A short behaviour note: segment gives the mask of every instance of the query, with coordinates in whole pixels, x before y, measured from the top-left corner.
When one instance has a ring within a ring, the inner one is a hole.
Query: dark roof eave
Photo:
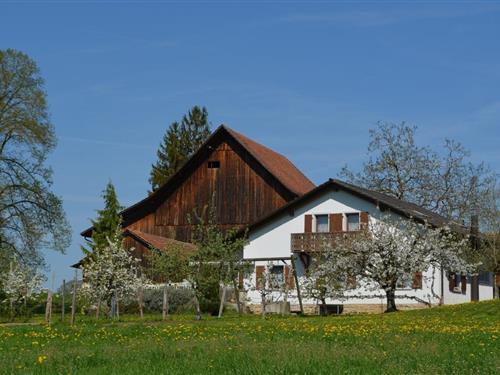
[[[267,223],[278,216],[286,212],[294,209],[298,204],[303,203],[319,194],[328,188],[332,188],[336,190],[343,190],[372,202],[380,208],[385,209],[389,209],[396,213],[419,222],[423,224],[430,225],[434,227],[440,227],[448,224],[455,231],[461,233],[468,233],[468,229],[456,223],[454,223],[437,214],[432,213],[435,218],[424,219],[423,217],[413,215],[406,210],[393,204],[391,204],[357,189],[361,189],[374,194],[382,194],[362,188],[353,189],[354,185],[349,184],[331,178],[314,189],[290,202],[261,219],[249,225],[247,229],[251,231]],[[237,233],[243,234],[243,229]],[[408,202],[400,201],[405,204],[409,204]],[[436,222],[438,217],[441,223]],[[388,196],[386,198],[393,198]],[[420,210],[426,210],[422,208]],[[422,212],[420,215],[424,215]]]

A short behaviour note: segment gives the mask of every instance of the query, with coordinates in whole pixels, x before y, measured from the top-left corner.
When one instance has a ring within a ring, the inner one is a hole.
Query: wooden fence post
[[[49,288],[47,294],[47,299],[45,313],[45,322],[49,325],[51,324],[52,306],[52,292]]]
[[[237,307],[237,311],[240,316],[242,312],[242,308],[240,300],[240,290],[237,282],[236,279],[233,279],[233,287],[235,294],[236,303]]]
[[[79,269],[75,269],[75,276],[73,286],[72,304],[71,311],[71,319],[70,324],[73,326],[75,322],[76,304],[77,283],[78,270]]]
[[[168,283],[166,282],[163,289],[163,298],[162,315],[162,319],[165,320],[168,315],[169,306],[168,303]]]
[[[63,279],[62,292],[61,312],[61,321],[64,322],[65,314],[65,292],[66,290],[65,279]]]

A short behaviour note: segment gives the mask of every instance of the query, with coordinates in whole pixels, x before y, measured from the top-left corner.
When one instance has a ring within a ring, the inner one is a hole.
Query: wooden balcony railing
[[[342,232],[320,232],[298,233],[291,233],[291,252],[304,252],[308,253],[315,252],[320,252],[334,248],[336,243],[344,236],[354,236],[360,233],[360,231],[346,231]]]

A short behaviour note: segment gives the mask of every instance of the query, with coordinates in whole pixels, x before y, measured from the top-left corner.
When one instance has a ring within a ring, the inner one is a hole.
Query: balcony
[[[343,236],[354,236],[360,233],[360,231],[345,231],[341,232],[320,232],[298,233],[291,233],[291,252],[301,252],[308,253],[321,252],[327,249],[335,247],[336,242]]]

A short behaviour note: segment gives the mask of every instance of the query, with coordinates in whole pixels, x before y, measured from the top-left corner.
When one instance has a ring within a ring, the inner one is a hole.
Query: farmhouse
[[[245,280],[248,287],[247,299],[254,310],[260,308],[261,298],[259,290],[263,287],[260,275],[267,270],[287,284],[286,298],[282,288],[277,288],[267,297],[276,302],[286,299],[296,311],[300,301],[306,310],[317,309],[317,301],[305,298],[299,299],[296,282],[301,280],[314,255],[320,250],[322,244],[344,235],[353,235],[366,228],[369,222],[381,220],[389,214],[405,220],[412,220],[438,227],[448,224],[461,231],[466,229],[454,223],[450,223],[443,217],[413,204],[376,192],[336,180],[331,179],[326,182],[249,226],[249,242],[244,251],[243,258],[255,264],[254,270]],[[448,275],[445,269],[430,269],[409,276],[399,287],[396,293],[400,307],[412,308],[441,303],[449,304],[493,298],[493,284],[492,275],[473,276]],[[327,300],[329,304],[343,304],[346,311],[383,311],[385,307],[385,294],[383,290],[369,290],[354,280],[354,286],[346,293],[346,300]],[[297,278],[290,277],[293,265],[297,270]]]
[[[243,252],[243,259],[252,264],[252,273],[240,277],[245,290],[242,300],[247,300],[250,309],[258,310],[261,300],[259,280],[263,272],[270,271],[286,285],[286,294],[278,286],[268,297],[275,302],[286,300],[297,310],[302,303],[305,309],[317,309],[317,301],[299,297],[301,281],[320,244],[342,235],[354,234],[380,219],[386,212],[406,220],[414,220],[434,226],[453,225],[460,231],[464,228],[416,205],[382,194],[336,180],[330,180],[317,187],[284,156],[250,139],[222,124],[186,163],[159,189],[141,201],[122,211],[124,244],[127,249],[134,249],[136,257],[142,259],[150,248],[166,250],[173,245],[183,247],[187,253],[195,249],[190,242],[194,224],[190,220],[190,216],[211,204],[215,208],[216,224],[222,230],[238,228],[243,232],[248,229],[249,241]],[[493,297],[493,281],[491,275],[474,276],[448,275],[444,269],[431,269],[409,276],[396,292],[400,307],[411,307],[489,299]],[[368,290],[354,279],[355,287],[348,290],[345,301],[329,300],[333,304],[343,303],[347,310],[364,311],[383,310],[385,303],[384,291]],[[87,238],[92,235],[92,227],[80,233]]]

